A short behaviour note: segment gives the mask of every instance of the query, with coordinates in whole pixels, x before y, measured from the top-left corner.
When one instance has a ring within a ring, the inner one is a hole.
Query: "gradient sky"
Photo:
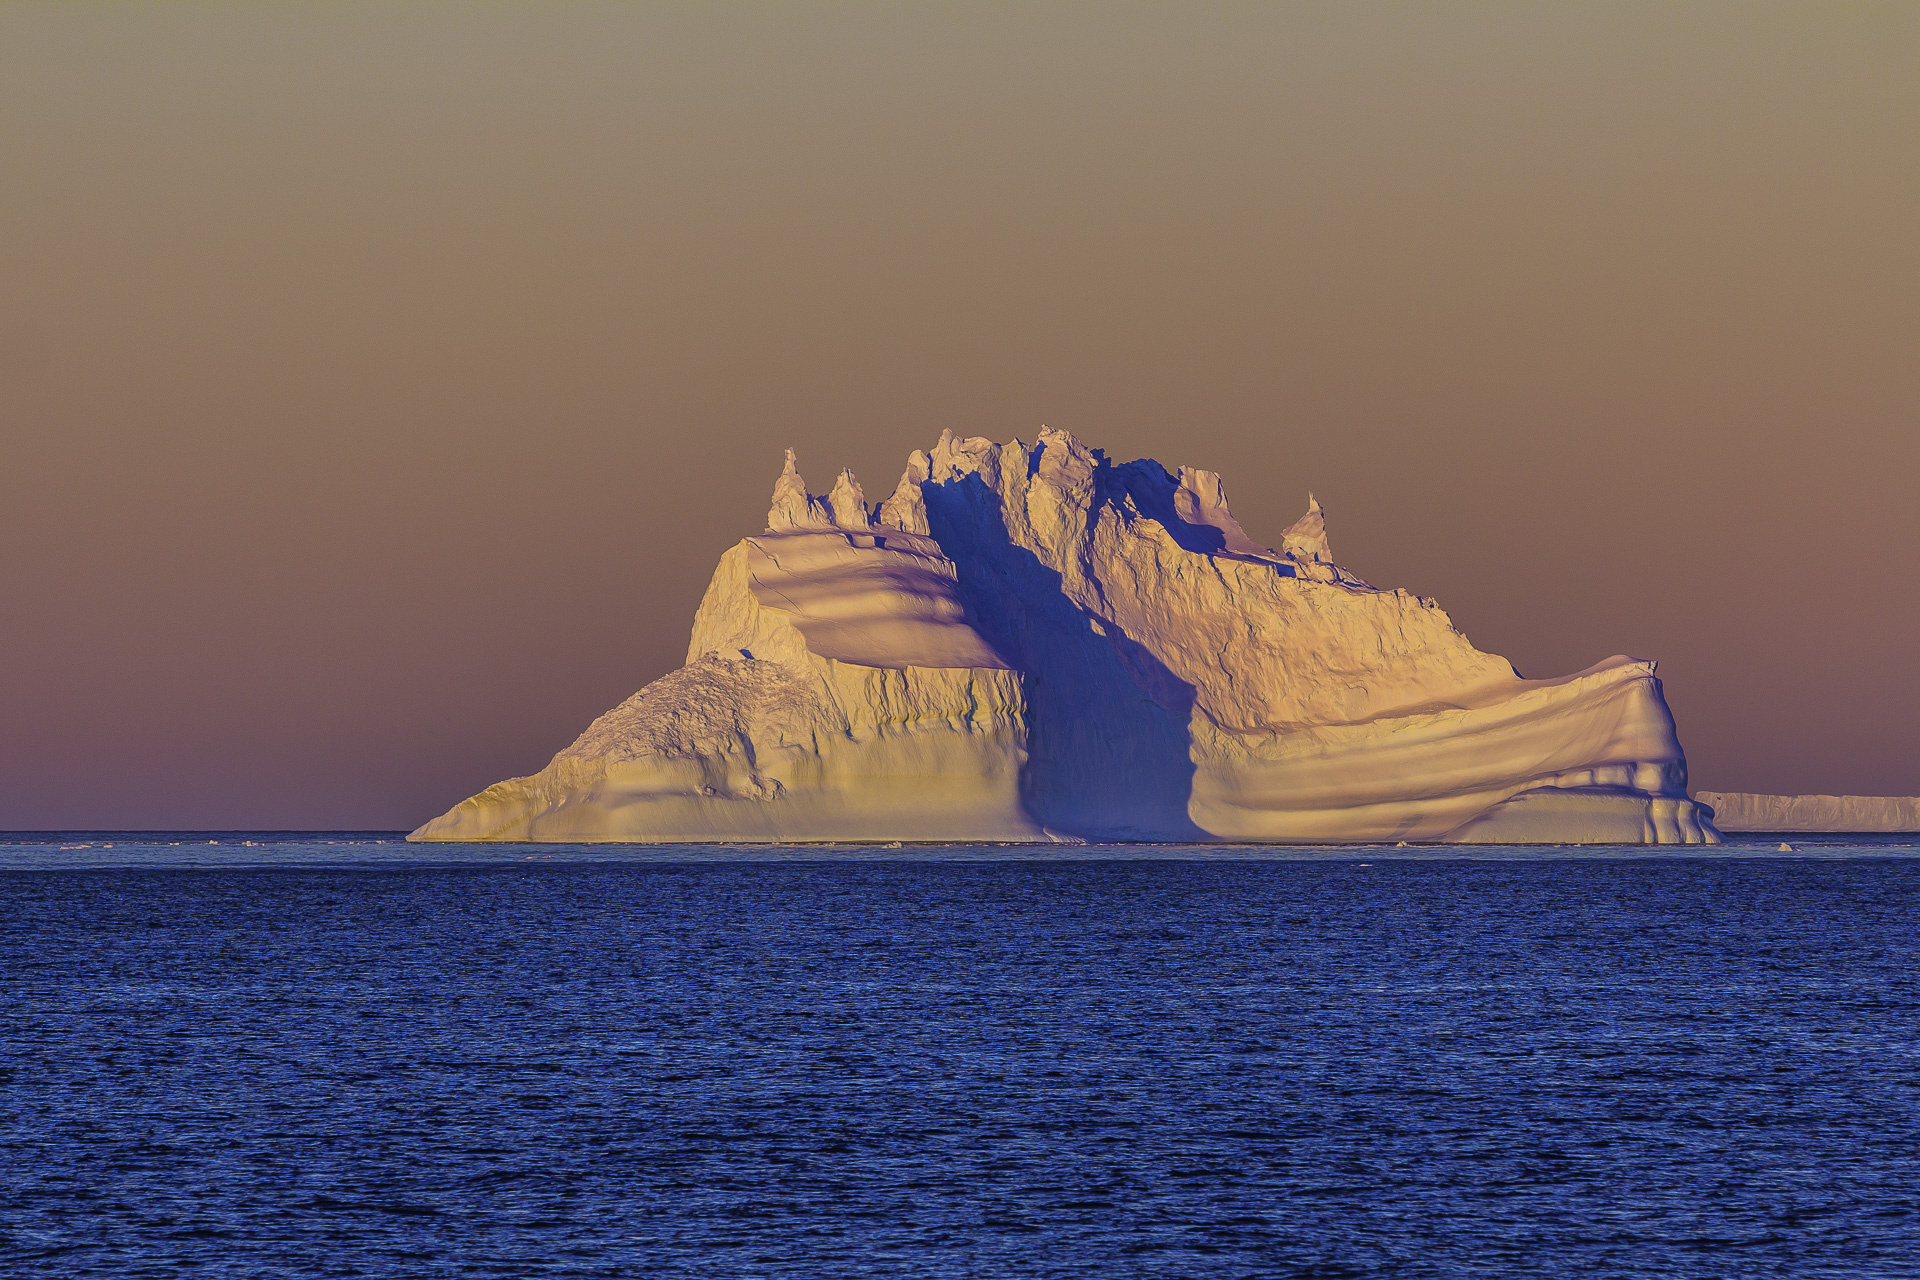
[[[0,827],[410,827],[499,778],[535,771],[598,713],[681,662],[694,607],[720,552],[759,527],[787,444],[818,492],[847,464],[876,492],[944,428],[1003,440],[1061,426],[1111,454],[1217,469],[1248,532],[1271,542],[1317,492],[1340,560],[1370,581],[1437,596],[1472,640],[1534,676],[1564,674],[1619,651],[1658,660],[1699,788],[1920,794],[1920,5],[1120,5],[3,6],[0,30]]]

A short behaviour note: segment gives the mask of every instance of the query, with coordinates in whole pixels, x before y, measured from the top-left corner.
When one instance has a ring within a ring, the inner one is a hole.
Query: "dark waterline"
[[[282,866],[33,869],[13,842],[0,881],[0,1259],[7,1274],[738,1276],[1912,1276],[1920,1273],[1920,947],[1912,921],[1920,888],[1911,842],[1853,840],[1820,857],[1580,856],[1563,849],[1520,861],[1384,857],[1379,849],[1254,858],[1033,860],[1010,848],[968,860],[396,862]]]
[[[408,843],[404,831],[120,831],[0,832],[0,875],[8,871],[127,867],[222,868],[407,864],[418,867],[524,863],[611,862],[1049,861],[1178,860],[1215,861],[1490,860],[1528,862],[1543,860],[1658,860],[1761,857],[1848,858],[1920,857],[1920,833],[1736,833],[1719,846],[1463,845],[1352,845],[1168,844],[995,844],[890,842],[689,844],[460,842]]]

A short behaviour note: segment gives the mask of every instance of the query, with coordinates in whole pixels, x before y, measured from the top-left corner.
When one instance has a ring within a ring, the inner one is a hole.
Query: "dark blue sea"
[[[1920,1277],[1920,846],[1898,840],[1771,839],[1707,851],[1260,849],[679,849],[406,846],[390,836],[201,835],[0,838],[0,1275],[21,1276],[1306,1277],[1423,1276]]]

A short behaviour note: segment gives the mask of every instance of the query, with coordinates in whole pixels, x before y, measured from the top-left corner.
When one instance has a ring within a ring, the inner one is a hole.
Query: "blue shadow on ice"
[[[1061,575],[1009,537],[999,495],[976,474],[924,485],[930,530],[957,565],[962,594],[986,638],[1024,673],[1029,719],[1029,758],[1022,780],[1022,800],[1035,820],[1054,831],[1090,839],[1208,839],[1187,815],[1193,775],[1189,728],[1195,690],[1144,647],[1104,620],[1096,620],[1064,594]],[[1107,504],[1107,467],[1103,461],[1089,520]]]

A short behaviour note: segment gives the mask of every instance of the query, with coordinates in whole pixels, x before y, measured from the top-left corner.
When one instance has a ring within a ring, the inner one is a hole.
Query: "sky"
[[[1269,543],[1318,495],[1339,561],[1368,580],[1437,597],[1467,636],[1534,677],[1569,673],[1617,652],[1657,660],[1700,789],[1920,794],[1920,6],[1908,4],[1345,4],[59,5],[0,6],[0,828],[410,828],[498,779],[536,771],[598,714],[683,661],[693,610],[721,552],[758,530],[787,445],[818,492],[846,465],[877,495],[944,429],[1003,440],[1061,427],[1112,455],[1218,470],[1247,531]]]

